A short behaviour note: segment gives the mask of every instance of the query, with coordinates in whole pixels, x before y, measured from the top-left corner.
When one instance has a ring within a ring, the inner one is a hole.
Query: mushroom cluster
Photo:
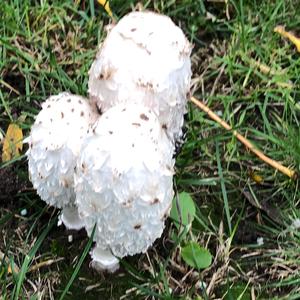
[[[67,93],[52,96],[44,102],[27,139],[29,146],[27,153],[30,178],[41,199],[49,204],[62,209],[61,220],[67,228],[76,229],[84,227],[90,236],[96,223],[94,236],[95,246],[91,254],[95,268],[113,271],[118,268],[118,258],[146,251],[162,233],[165,220],[169,214],[173,195],[174,153],[175,143],[180,139],[191,75],[190,62],[191,47],[181,29],[174,24],[169,17],[150,12],[133,12],[121,19],[111,30],[99,50],[89,72],[89,99]]]

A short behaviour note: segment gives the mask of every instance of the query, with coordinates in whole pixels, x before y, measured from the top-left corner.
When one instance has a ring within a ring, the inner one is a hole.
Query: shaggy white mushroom
[[[112,28],[100,49],[89,72],[89,93],[91,101],[103,112],[119,103],[139,103],[152,109],[158,116],[161,124],[167,131],[172,141],[180,139],[182,133],[183,117],[186,110],[186,98],[190,88],[191,68],[190,56],[191,46],[181,29],[173,23],[169,17],[151,12],[132,12],[120,20],[116,26]]]
[[[61,220],[69,229],[80,229],[83,224],[78,215],[78,211],[75,205],[74,178],[74,170],[82,141],[87,133],[89,126],[93,124],[98,116],[90,106],[88,101],[82,97],[70,94],[65,92],[47,99],[42,105],[42,109],[37,116],[35,122],[32,127],[30,135],[26,140],[29,145],[29,149],[26,154],[28,159],[29,177],[40,198],[49,204],[62,209]]]
[[[76,200],[80,216],[84,221],[89,236],[96,222],[97,224],[94,237],[97,245],[92,254],[94,262],[99,268],[113,271],[117,268],[118,260],[113,256],[122,257],[146,251],[149,246],[162,234],[165,219],[169,213],[173,196],[173,186],[172,182],[174,162],[172,157],[173,145],[162,128],[156,116],[150,109],[140,105],[118,105],[110,109],[99,118],[83,143],[77,165],[75,179]]]

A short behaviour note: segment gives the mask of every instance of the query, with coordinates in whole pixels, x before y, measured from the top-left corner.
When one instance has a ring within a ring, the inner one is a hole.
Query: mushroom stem
[[[79,230],[84,227],[84,221],[82,220],[81,219],[78,212],[78,208],[74,205],[71,205],[63,207],[62,212],[60,217],[62,222],[63,222],[67,229],[70,229]]]
[[[256,148],[255,147],[250,141],[240,134],[237,130],[233,130],[232,127],[218,116],[209,108],[201,101],[195,98],[196,97],[191,97],[190,100],[192,102],[202,110],[206,113],[207,113],[209,117],[215,121],[227,130],[232,132],[235,137],[251,151],[256,155],[263,161],[279,171],[284,174],[293,179],[295,179],[297,176],[296,172],[284,166],[278,162],[272,159],[267,156],[262,152]]]

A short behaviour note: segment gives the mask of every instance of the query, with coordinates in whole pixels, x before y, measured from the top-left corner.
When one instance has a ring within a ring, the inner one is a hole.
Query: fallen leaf
[[[20,271],[19,267],[15,264],[13,260],[11,262],[9,259],[0,249],[0,265],[2,268],[3,258],[4,260],[4,261],[7,265],[7,272],[10,274],[16,273],[14,274],[16,274],[20,272]]]
[[[298,52],[300,52],[300,38],[296,37],[293,33],[285,30],[283,26],[277,26],[274,28],[274,32],[278,33],[282,36],[289,39],[292,43],[294,43],[296,47]]]
[[[3,143],[2,162],[6,162],[10,160],[19,156],[20,156],[20,151],[22,150],[23,146],[23,136],[22,129],[16,124],[11,123],[8,127]]]
[[[109,1],[107,0],[97,0],[98,3],[103,6],[106,11],[110,17],[113,17],[113,15],[109,5]]]
[[[264,178],[260,175],[255,172],[250,172],[250,174],[249,174],[251,179],[258,184],[262,184],[264,180]]]

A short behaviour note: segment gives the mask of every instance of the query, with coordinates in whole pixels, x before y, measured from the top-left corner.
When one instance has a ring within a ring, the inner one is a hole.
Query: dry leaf
[[[98,3],[103,6],[106,11],[110,17],[113,17],[113,15],[109,5],[109,1],[107,0],[97,0]]]
[[[21,151],[23,147],[23,136],[22,129],[16,124],[11,123],[8,128],[3,142],[2,162],[6,162],[14,158],[19,156]]]
[[[8,257],[4,255],[4,254],[0,249],[0,267],[1,265],[1,261],[2,263],[4,258],[5,258],[4,262],[8,265],[7,270],[7,272],[10,274],[14,273],[16,274],[20,272],[20,270],[18,266],[14,263],[12,268],[10,261]]]
[[[262,184],[264,180],[264,178],[260,175],[254,172],[251,172],[250,174],[250,178],[255,182],[258,184]]]
[[[276,26],[274,30],[274,32],[276,32],[280,34],[282,36],[289,39],[292,43],[294,43],[296,47],[298,52],[300,52],[300,38],[297,37],[291,32],[286,31],[283,26]]]

